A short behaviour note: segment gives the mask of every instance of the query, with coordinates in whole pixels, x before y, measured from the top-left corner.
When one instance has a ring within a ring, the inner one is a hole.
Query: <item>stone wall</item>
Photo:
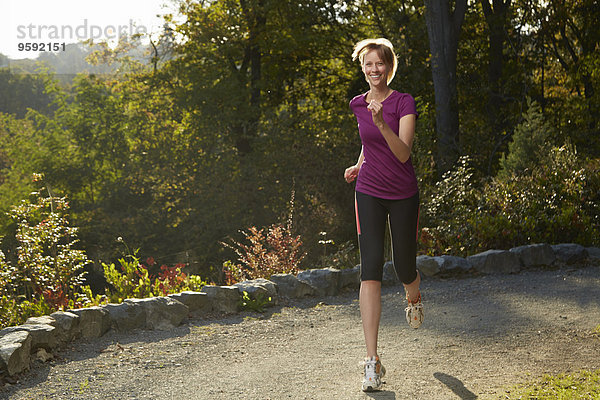
[[[81,337],[88,338],[100,337],[110,330],[125,331],[136,329],[150,329],[167,330],[177,326],[191,315],[200,316],[210,313],[234,313],[239,311],[243,291],[251,298],[270,299],[267,305],[277,305],[279,297],[296,298],[307,296],[333,296],[346,289],[357,289],[360,284],[360,265],[350,269],[339,270],[332,268],[304,270],[297,275],[279,274],[272,276],[270,280],[260,279],[238,283],[233,286],[205,286],[201,292],[184,292],[167,296],[142,299],[127,299],[123,303],[56,312],[48,316],[29,318],[23,325],[6,328],[0,331],[0,377],[12,376],[27,370],[33,359],[47,360],[55,350],[67,343]],[[600,248],[590,247],[586,248],[576,244],[562,244],[556,245],[534,244],[506,250],[491,250],[465,258],[443,255],[434,257],[426,256],[417,256],[417,267],[424,276],[443,276],[456,273],[479,273],[483,274],[516,273],[522,270],[542,266],[554,266],[559,267],[581,264],[591,264],[600,265]],[[383,285],[394,285],[399,284],[391,261],[384,265]]]

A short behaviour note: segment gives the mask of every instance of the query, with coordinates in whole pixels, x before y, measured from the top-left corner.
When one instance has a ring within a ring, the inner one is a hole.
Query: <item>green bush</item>
[[[519,174],[504,175],[482,182],[476,182],[468,165],[468,159],[462,158],[454,170],[450,171],[436,186],[431,199],[424,202],[424,215],[420,241],[421,251],[435,254],[446,253],[466,255],[489,249],[504,249],[528,243],[550,243],[575,242],[584,245],[597,245],[600,237],[600,169],[598,160],[586,161],[580,160],[574,147],[568,144],[550,150],[544,159]]]
[[[483,195],[486,201],[480,205],[480,212],[473,215],[473,224],[480,229],[474,229],[475,240],[496,248],[504,248],[525,243],[542,242],[549,243],[574,242],[584,245],[597,245],[600,229],[600,181],[598,164],[593,162],[586,163],[578,159],[574,146],[566,145],[551,150],[547,157],[547,163],[534,167],[529,174],[512,175],[504,179],[499,178],[491,181],[483,188]]]
[[[482,195],[481,191],[477,189],[478,183],[474,176],[474,171],[470,164],[470,157],[464,156],[459,158],[455,167],[443,175],[441,180],[434,187],[431,196],[423,201],[421,221],[423,228],[420,235],[420,248],[429,254],[451,253],[456,254],[464,253],[472,244],[469,238],[470,233],[469,219],[478,208]]]
[[[154,265],[154,261],[151,257],[146,261],[150,266],[144,265],[137,256],[137,249],[132,253],[119,259],[119,269],[113,262],[109,265],[103,262],[104,274],[110,287],[106,289],[106,296],[110,302],[119,303],[128,298],[144,298],[158,296],[163,296],[188,290],[199,291],[207,284],[202,278],[196,275],[188,275],[183,272],[184,264],[178,264],[172,267],[162,265],[157,276],[150,275],[149,267]]]
[[[83,285],[85,273],[82,268],[90,262],[84,252],[75,248],[77,244],[77,228],[69,226],[69,222],[66,216],[69,206],[65,198],[51,196],[45,197],[39,192],[34,192],[31,199],[12,208],[9,214],[16,224],[15,238],[17,245],[13,257],[14,261],[0,250],[0,327],[22,324],[30,317],[50,314],[54,311],[120,301],[126,298],[132,297],[141,298],[180,292],[186,290],[200,290],[206,283],[198,276],[189,276],[182,271],[184,265],[177,265],[173,267],[161,266],[157,277],[151,276],[147,267],[139,262],[136,253],[119,259],[119,269],[113,264],[103,264],[105,276],[111,287],[106,290],[106,295],[93,295],[89,286]]]
[[[39,192],[33,192],[30,200],[24,200],[19,205],[12,208],[9,214],[16,225],[15,237],[17,245],[14,256],[10,260],[0,251],[0,327],[23,323],[28,317],[46,314],[58,310],[80,306],[86,300],[85,293],[89,293],[83,285],[85,275],[83,268],[89,261],[83,251],[75,248],[77,244],[77,228],[70,226],[66,216],[69,206],[65,198],[51,196],[45,197]]]
[[[540,107],[539,103],[528,98],[527,101],[527,110],[523,116],[523,121],[516,127],[512,137],[512,141],[508,146],[508,155],[502,157],[500,161],[501,167],[498,175],[505,178],[513,175],[520,175],[526,170],[541,164],[547,164],[549,153],[552,147],[552,139],[554,135],[554,130],[552,126],[545,118]]]
[[[106,295],[111,303],[119,303],[128,298],[140,298],[153,297],[153,286],[148,269],[140,263],[140,259],[137,256],[137,250],[134,253],[119,259],[120,268],[118,270],[114,263],[109,264],[103,263],[104,275],[110,287],[106,289]]]

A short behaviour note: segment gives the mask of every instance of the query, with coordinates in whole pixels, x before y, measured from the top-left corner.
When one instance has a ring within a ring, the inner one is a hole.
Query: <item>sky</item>
[[[0,53],[8,56],[13,59],[35,58],[39,52],[25,51],[26,44],[37,43],[38,49],[42,44],[60,48],[62,43],[68,44],[89,39],[97,41],[106,40],[112,45],[116,44],[119,34],[150,33],[159,32],[163,20],[156,15],[172,12],[175,8],[173,0],[10,0],[0,0]]]

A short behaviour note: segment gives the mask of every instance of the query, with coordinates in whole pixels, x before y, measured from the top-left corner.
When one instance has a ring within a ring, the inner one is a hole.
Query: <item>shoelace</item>
[[[374,377],[378,374],[376,374],[376,369],[377,359],[373,358],[371,359],[366,359],[360,363],[365,369],[365,376],[369,375]]]

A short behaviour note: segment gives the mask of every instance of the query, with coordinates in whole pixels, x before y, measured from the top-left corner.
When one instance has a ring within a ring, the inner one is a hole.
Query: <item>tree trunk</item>
[[[426,10],[425,14],[430,46],[432,71],[435,94],[436,118],[436,127],[438,139],[436,161],[438,171],[440,175],[449,170],[457,159],[459,155],[459,119],[456,72],[458,40],[461,26],[464,19],[467,4],[466,0],[456,0],[454,11],[450,10],[450,0],[425,0]]]
[[[488,79],[489,91],[487,105],[487,112],[488,126],[490,130],[490,140],[496,144],[495,148],[499,148],[498,144],[502,139],[502,133],[505,128],[504,123],[504,119],[501,111],[503,106],[501,82],[503,69],[503,54],[504,42],[506,35],[506,26],[508,11],[512,0],[492,0],[492,4],[487,0],[480,0],[489,31],[489,50]],[[496,158],[494,151],[490,156],[488,173],[491,173],[492,166]]]
[[[264,14],[263,0],[251,1],[253,0],[240,0],[240,5],[249,28],[248,41],[246,48],[246,56],[249,62],[249,67],[250,73],[249,80],[250,100],[249,98],[250,110],[249,117],[241,123],[237,130],[236,147],[240,155],[245,155],[252,152],[252,141],[257,135],[257,131],[261,113],[260,106],[261,95],[260,88],[262,75],[261,70],[262,57],[261,56],[261,49],[258,43],[266,24],[266,18]]]

